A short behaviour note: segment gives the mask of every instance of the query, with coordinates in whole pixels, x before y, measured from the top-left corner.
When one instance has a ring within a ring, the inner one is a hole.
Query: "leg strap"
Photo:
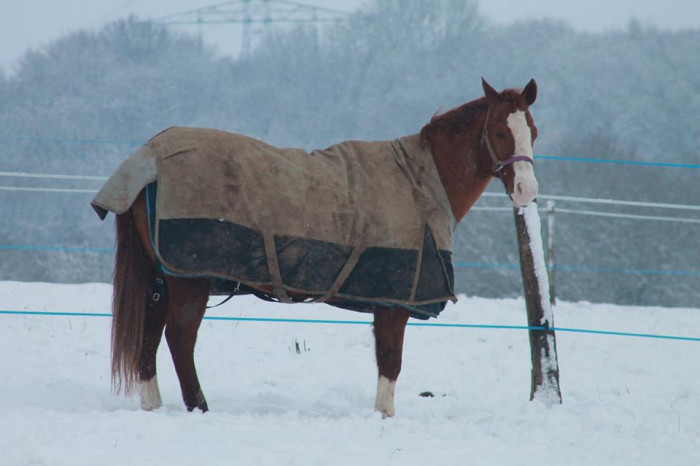
[[[153,293],[151,297],[151,303],[153,304],[158,302],[162,300],[167,300],[167,288],[165,282],[165,278],[162,265],[160,261],[156,257],[155,268],[155,275],[153,283],[152,288]]]

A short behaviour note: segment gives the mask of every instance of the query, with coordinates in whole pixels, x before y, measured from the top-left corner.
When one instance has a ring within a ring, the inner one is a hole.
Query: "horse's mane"
[[[421,130],[420,135],[422,140],[429,141],[433,134],[438,131],[443,131],[450,135],[460,134],[469,129],[472,125],[476,115],[481,112],[487,111],[488,105],[485,98],[483,97],[464,104],[460,106],[443,113],[436,113],[431,119]],[[516,89],[506,89],[500,94],[502,99],[510,103],[518,108],[526,108],[524,102],[524,98],[520,95],[520,91]]]
[[[487,109],[488,105],[483,97],[442,113],[436,113],[426,125],[421,129],[420,134],[422,140],[429,141],[434,133],[438,131],[443,131],[453,135],[464,131],[471,126],[477,114]]]

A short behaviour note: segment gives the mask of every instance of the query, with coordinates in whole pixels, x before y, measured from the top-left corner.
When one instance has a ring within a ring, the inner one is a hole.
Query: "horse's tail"
[[[139,361],[142,344],[143,329],[148,296],[155,277],[155,268],[142,244],[135,225],[132,210],[116,216],[116,246],[115,267],[113,275],[113,291],[112,310],[113,314],[111,338],[111,366],[112,388],[117,394],[123,390],[125,395],[133,394],[139,379]]]

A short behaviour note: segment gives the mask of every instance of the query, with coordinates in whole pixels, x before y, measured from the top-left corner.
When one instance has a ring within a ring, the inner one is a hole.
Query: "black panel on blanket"
[[[454,279],[450,251],[438,251],[430,228],[426,226],[423,245],[423,253],[421,265],[420,275],[416,291],[415,300],[420,301],[424,301],[433,299],[452,294]],[[449,282],[445,281],[446,274]]]
[[[345,246],[329,242],[288,236],[275,236],[275,248],[277,252],[282,283],[286,286],[293,288],[321,293],[325,293],[330,288],[352,252],[352,247]]]
[[[267,283],[271,282],[262,236],[256,231],[233,223],[220,221],[216,219],[167,219],[159,221],[159,238],[158,251],[163,259],[178,270],[187,270],[196,273],[203,270],[214,275],[239,277],[244,280]]]
[[[409,301],[416,269],[416,263],[418,255],[417,251],[404,249],[392,248],[370,247],[363,252],[353,270],[340,289],[338,293],[369,298],[385,298]]]
[[[216,219],[160,219],[158,253],[174,269],[190,271],[186,276],[210,276],[219,278],[212,281],[212,294],[226,294],[238,288],[238,294],[256,293],[252,288],[219,277],[234,277],[248,282],[271,283],[263,239],[257,231],[237,224]],[[370,312],[374,306],[396,306],[397,304],[381,302],[382,298],[409,301],[419,253],[413,250],[374,247],[365,249],[351,273],[340,288],[339,293],[364,297],[360,300],[335,301],[330,305],[359,312]],[[352,247],[316,240],[286,236],[275,236],[275,242],[282,281],[284,285],[313,294],[322,294],[330,288],[352,252]],[[452,294],[454,276],[451,261],[451,252],[437,249],[430,229],[426,225],[419,278],[415,300],[429,300]],[[410,311],[412,317],[422,319],[438,316],[445,306],[446,301],[420,305],[397,305]],[[146,188],[152,242],[155,228],[156,182]],[[164,271],[172,275],[180,275],[167,268],[163,265]]]

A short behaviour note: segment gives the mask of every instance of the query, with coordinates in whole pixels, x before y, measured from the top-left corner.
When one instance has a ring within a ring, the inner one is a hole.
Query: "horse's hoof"
[[[208,412],[208,405],[203,395],[200,391],[194,398],[193,402],[187,402],[185,403],[188,411],[191,412],[196,409],[199,409],[203,413]]]
[[[199,409],[202,413],[204,413],[208,411],[208,407],[206,403],[202,404],[204,405],[191,406],[187,406],[188,413],[189,412],[191,412],[195,410],[195,409]]]

